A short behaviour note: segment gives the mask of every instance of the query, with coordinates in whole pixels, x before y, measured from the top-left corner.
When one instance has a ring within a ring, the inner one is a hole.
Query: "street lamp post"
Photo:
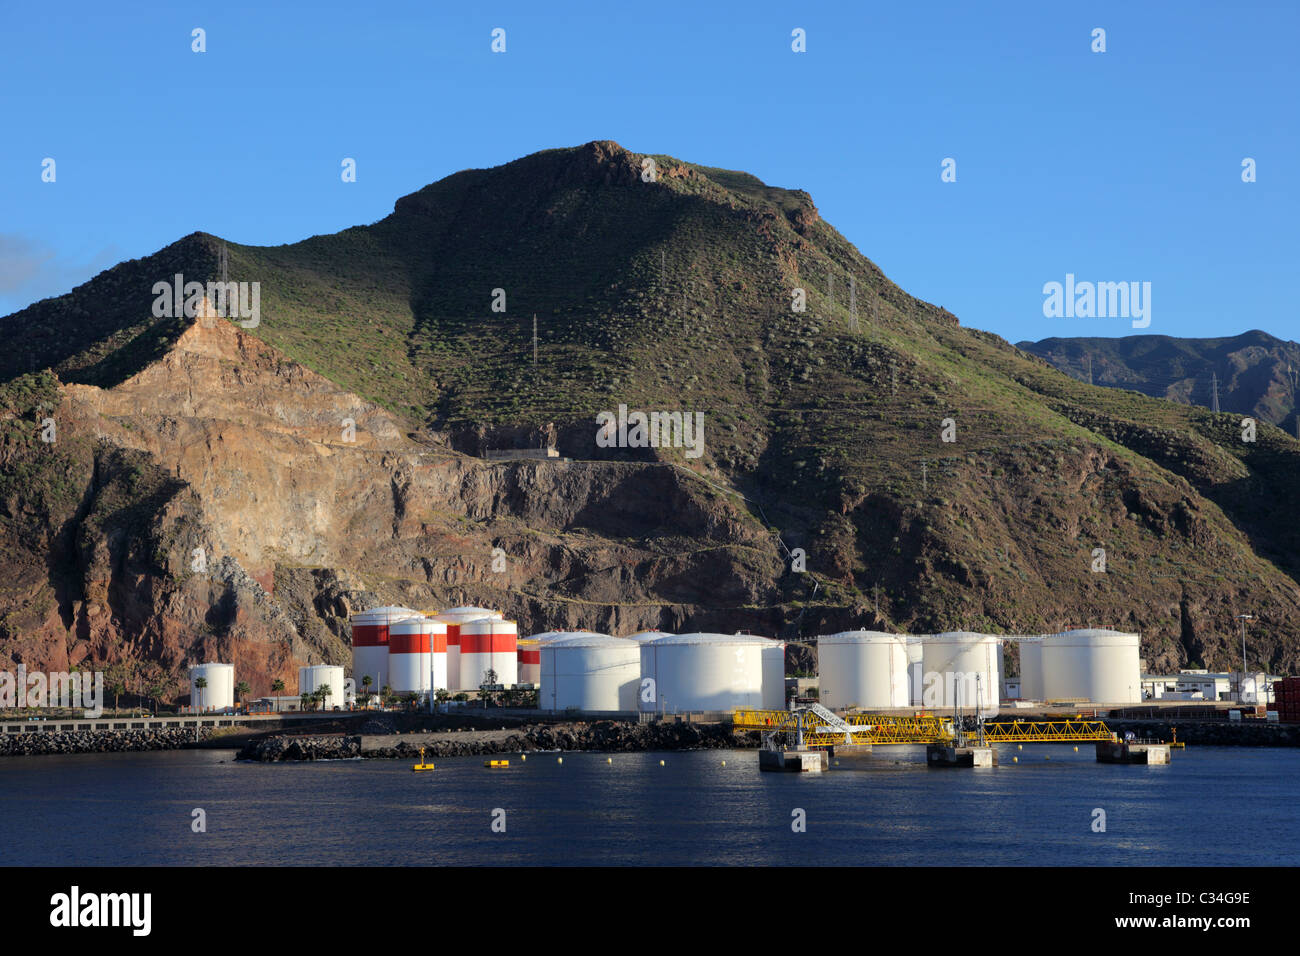
[[[1241,622],[1242,656],[1242,664],[1241,677],[1239,681],[1239,701],[1244,703],[1244,682],[1246,674],[1246,621],[1255,618],[1250,614],[1240,614],[1235,617]]]

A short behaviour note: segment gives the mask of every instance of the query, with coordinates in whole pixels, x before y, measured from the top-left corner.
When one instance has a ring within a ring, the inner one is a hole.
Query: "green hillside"
[[[1245,607],[1260,615],[1261,643],[1277,666],[1296,662],[1300,641],[1300,532],[1296,532],[1300,443],[1264,422],[1255,443],[1242,442],[1235,417],[1082,382],[904,292],[819,216],[808,194],[765,185],[752,176],[657,155],[658,181],[642,181],[642,156],[602,142],[531,155],[494,169],[462,171],[397,201],[393,214],[375,224],[275,248],[228,244],[230,279],[261,283],[261,323],[253,334],[340,385],[403,416],[412,432],[444,432],[454,447],[473,450],[552,427],[569,457],[673,460],[745,496],[746,507],[790,548],[805,548],[811,574],[770,583],[787,617],[914,629],[1046,630],[1087,623],[1139,628],[1152,637],[1148,657],[1170,663],[1230,656],[1232,615]],[[0,327],[38,330],[0,360],[3,378],[52,367],[62,381],[112,386],[163,352],[184,322],[150,318],[151,284],[176,272],[211,279],[221,242],[197,233],[146,259],[123,263],[72,292],[1,320]],[[596,448],[594,416],[621,403],[633,409],[701,411],[706,419],[706,455]],[[791,311],[794,289],[806,290],[807,311]],[[1092,570],[1097,547],[1107,552],[1107,573]],[[496,288],[505,290],[505,312],[491,310]]]

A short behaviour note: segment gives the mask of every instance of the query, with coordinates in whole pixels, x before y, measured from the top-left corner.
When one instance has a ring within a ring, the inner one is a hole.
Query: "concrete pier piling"
[[[996,749],[992,747],[960,746],[945,744],[929,744],[927,748],[927,765],[937,767],[993,767],[998,765],[998,757]]]
[[[1163,743],[1132,743],[1118,741],[1116,742],[1097,742],[1096,747],[1096,758],[1099,763],[1160,765],[1170,763],[1170,745]]]
[[[822,772],[828,769],[829,763],[826,751],[794,748],[779,750],[759,750],[759,770],[770,771],[799,772]]]

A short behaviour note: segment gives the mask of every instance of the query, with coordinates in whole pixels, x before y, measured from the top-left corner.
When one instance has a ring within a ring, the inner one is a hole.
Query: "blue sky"
[[[809,190],[824,216],[903,288],[1011,341],[1055,335],[1122,335],[1134,332],[1125,318],[1045,319],[1042,286],[1048,281],[1150,281],[1152,333],[1212,337],[1256,328],[1300,339],[1300,320],[1288,290],[1300,285],[1300,107],[1300,3],[891,3],[422,3],[314,3],[303,12],[268,3],[184,3],[8,5],[0,38],[0,315],[67,290],[120,260],[145,255],[197,229],[249,244],[281,244],[385,217],[396,198],[462,168],[497,165],[539,149],[613,138],[629,149],[753,172],[770,184]],[[357,183],[340,182],[342,157],[357,159]],[[506,29],[507,53],[489,52],[493,27]],[[207,53],[191,52],[192,28],[207,30]],[[1256,159],[1258,182],[1240,181],[1244,157]],[[941,183],[941,161],[956,159],[957,182]],[[789,49],[796,26],[807,31],[807,53]],[[55,158],[57,182],[41,182],[43,158]],[[1095,27],[1106,29],[1106,53],[1090,50]]]

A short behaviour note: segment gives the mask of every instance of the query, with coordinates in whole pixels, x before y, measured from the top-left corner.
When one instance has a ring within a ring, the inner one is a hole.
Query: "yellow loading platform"
[[[839,717],[819,706],[799,713],[776,710],[740,709],[733,713],[733,729],[775,733],[793,733],[801,730],[804,744],[811,747],[830,746],[841,744],[900,745],[905,744],[922,745],[950,743],[956,736],[951,720],[931,714],[896,715],[856,714]],[[986,743],[1045,743],[1112,742],[1116,737],[1102,721],[1072,718],[1040,721],[1010,720],[983,723],[983,738]]]

